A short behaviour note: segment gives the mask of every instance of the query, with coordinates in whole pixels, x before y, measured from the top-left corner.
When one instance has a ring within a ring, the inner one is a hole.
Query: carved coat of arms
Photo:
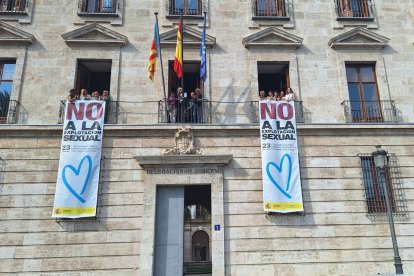
[[[163,155],[175,155],[196,154],[201,154],[201,149],[198,148],[194,146],[194,137],[192,132],[191,129],[183,128],[181,128],[176,131],[174,139],[175,139],[175,147],[168,149],[164,150]]]

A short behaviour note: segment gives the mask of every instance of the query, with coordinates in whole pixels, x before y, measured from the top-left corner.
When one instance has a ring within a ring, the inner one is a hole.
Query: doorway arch
[[[194,233],[192,237],[192,260],[197,262],[204,261],[208,261],[209,259],[209,238],[208,234],[204,231],[203,230],[199,230]]]

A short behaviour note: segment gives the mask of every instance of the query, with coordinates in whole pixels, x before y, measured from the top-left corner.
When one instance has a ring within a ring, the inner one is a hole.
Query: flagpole
[[[167,95],[165,85],[165,80],[163,68],[162,55],[161,47],[160,42],[160,37],[158,19],[158,12],[155,12],[157,30],[157,45],[159,48],[160,64],[162,77],[162,81],[164,98],[164,103],[166,119],[167,123],[169,121],[168,119],[167,100]]]
[[[158,44],[159,47],[160,61],[161,70],[162,78],[163,88],[164,98],[168,98],[167,97],[165,86],[165,80],[163,68],[162,55],[161,46],[162,45]],[[159,31],[158,16],[158,12],[155,12],[156,21],[157,29],[158,43],[160,42],[160,35]]]
[[[205,39],[202,42],[202,47],[204,47],[203,52],[205,49],[205,54],[204,52],[206,66],[207,66],[207,51],[205,43],[206,27],[206,17],[207,13],[208,12],[204,11],[204,15],[203,30],[203,35],[202,40]],[[205,76],[203,80],[202,78],[202,88],[203,98],[205,99],[206,94],[205,87],[205,81],[206,77]],[[211,110],[211,98],[209,101],[209,107],[208,109],[210,114],[209,115],[210,123],[211,121],[211,115],[212,117]],[[207,71],[204,73],[207,74]],[[204,109],[202,112],[204,113]],[[204,115],[203,113],[203,117],[204,119]],[[201,58],[203,58],[202,55]],[[201,71],[201,66],[200,69]]]
[[[206,94],[205,89],[205,80],[202,80],[202,89],[203,97],[204,99]],[[206,25],[206,16],[207,12],[205,10],[204,15],[203,30],[205,33]],[[211,111],[211,101],[210,101],[209,105],[209,110]],[[205,61],[207,65],[207,54],[206,56],[206,61]],[[212,112],[210,112],[210,118],[211,117],[211,113]],[[211,122],[211,118],[210,119],[210,123]],[[202,112],[204,113],[204,110]],[[203,118],[204,116],[204,115],[203,113]]]
[[[184,47],[183,40],[184,33],[183,16],[183,9],[180,9],[180,14],[181,32],[181,47],[182,65],[182,69],[181,86],[182,88],[184,93],[186,93],[184,87],[184,58],[183,51]]]

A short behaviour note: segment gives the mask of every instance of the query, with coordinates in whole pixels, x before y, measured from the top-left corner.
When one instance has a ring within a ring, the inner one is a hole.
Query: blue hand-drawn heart
[[[287,192],[289,190],[290,186],[291,177],[292,171],[292,160],[290,155],[289,154],[285,154],[281,159],[279,165],[278,165],[273,162],[269,162],[266,167],[267,176],[278,190],[289,199],[293,197]],[[270,171],[270,166],[271,166],[275,167],[278,172],[278,173],[282,173],[283,163],[285,159],[286,157],[288,161],[288,167],[289,169],[287,181],[285,189],[283,189],[281,185],[275,180]]]
[[[81,195],[84,193],[86,188],[88,184],[92,169],[92,158],[88,155],[86,155],[80,162],[77,169],[73,166],[71,165],[67,165],[63,168],[62,173],[62,177],[64,184],[68,189],[77,199],[83,203],[87,202],[86,201]],[[76,191],[68,181],[66,177],[66,169],[70,169],[77,177],[80,173],[85,160],[87,160],[88,168],[87,175],[83,184],[83,185],[82,189],[80,193],[76,192]]]

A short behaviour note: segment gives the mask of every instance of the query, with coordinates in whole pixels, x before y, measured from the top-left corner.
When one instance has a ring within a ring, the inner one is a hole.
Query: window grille
[[[285,0],[255,0],[254,5],[254,16],[259,17],[287,17],[286,6]]]
[[[118,8],[119,2],[119,0],[79,0],[80,15],[81,14],[116,14],[119,7]]]
[[[26,0],[0,0],[0,12],[7,13],[20,13],[24,12],[28,3]]]
[[[184,16],[202,16],[203,8],[203,1],[201,0],[169,0],[167,10],[168,8],[168,15],[171,16],[179,16],[182,9],[183,15]]]
[[[394,216],[405,217],[407,214],[406,202],[404,198],[399,168],[398,164],[398,160],[395,154],[389,153],[388,156],[388,166],[385,170],[385,172],[382,177],[379,170],[375,166],[373,158],[371,154],[359,154],[359,160],[366,204],[368,214],[372,216],[381,216],[386,214],[387,210],[384,193],[384,184],[388,189],[388,193],[390,197],[391,208]]]
[[[336,5],[336,9],[338,18],[357,19],[372,18],[371,5],[371,0],[335,0]]]

